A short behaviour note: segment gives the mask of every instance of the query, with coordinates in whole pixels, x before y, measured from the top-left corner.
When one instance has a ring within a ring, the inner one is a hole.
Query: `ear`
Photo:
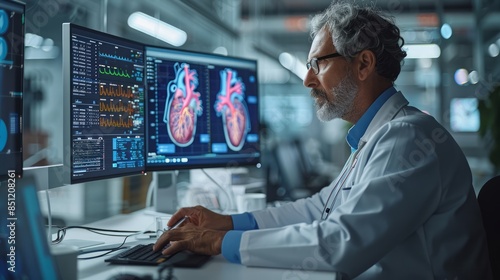
[[[375,67],[376,63],[376,59],[375,55],[372,51],[368,50],[364,50],[357,54],[356,62],[357,72],[359,80],[364,81],[376,71]]]

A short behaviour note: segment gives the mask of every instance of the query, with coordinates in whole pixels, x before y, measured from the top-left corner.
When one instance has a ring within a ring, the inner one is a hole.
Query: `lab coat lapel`
[[[369,125],[364,135],[360,138],[359,148],[363,146],[379,128],[396,117],[403,107],[407,106],[409,103],[407,99],[403,95],[400,91],[399,91],[389,98],[377,113]]]

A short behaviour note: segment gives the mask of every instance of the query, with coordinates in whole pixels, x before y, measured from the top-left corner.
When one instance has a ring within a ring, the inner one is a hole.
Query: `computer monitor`
[[[22,146],[22,122],[23,104],[22,100],[23,94],[24,54],[24,13],[25,7],[22,3],[15,1],[0,1],[0,82],[1,86],[0,101],[0,180],[6,180],[11,174],[19,178],[22,174],[23,161]]]
[[[66,183],[74,183],[144,173],[145,169],[145,144],[144,133],[145,129],[144,110],[145,93],[144,88],[144,45],[121,38],[68,23],[63,23],[63,60],[64,110],[64,164],[67,172]]]
[[[172,170],[192,168],[229,167],[256,165],[260,164],[259,111],[259,100],[257,74],[257,62],[254,60],[174,49],[146,46],[147,126],[146,130],[147,144],[147,170]]]

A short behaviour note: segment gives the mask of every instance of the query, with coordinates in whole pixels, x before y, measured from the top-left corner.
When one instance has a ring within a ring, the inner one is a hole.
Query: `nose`
[[[311,68],[309,69],[308,69],[304,78],[304,79],[303,83],[305,87],[312,88],[316,87],[318,83],[317,82],[317,78],[315,74],[313,73],[313,69]]]

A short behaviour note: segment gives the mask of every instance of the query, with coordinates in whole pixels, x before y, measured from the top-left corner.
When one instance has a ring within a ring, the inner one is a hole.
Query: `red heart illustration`
[[[245,86],[241,80],[237,75],[236,71],[229,69],[225,69],[220,72],[221,84],[221,88],[217,96],[217,100],[215,104],[215,109],[218,115],[222,115],[222,119],[224,126],[224,132],[226,139],[226,143],[231,150],[236,151],[241,150],[245,142],[246,135],[250,129],[250,125],[248,122],[248,110],[244,99],[245,97],[244,92]]]
[[[166,120],[169,135],[171,139],[177,146],[184,147],[188,146],[193,142],[196,131],[197,116],[202,115],[202,110],[200,98],[200,93],[195,91],[198,85],[198,79],[196,70],[190,69],[188,64],[183,63],[181,67],[177,62],[174,66],[176,74],[176,78],[169,82],[168,88],[172,97],[167,106]]]
[[[246,115],[246,109],[244,105],[237,98],[233,102],[233,106],[234,110],[226,110],[230,113],[226,113],[225,116],[226,122],[225,129],[227,129],[228,135],[232,146],[238,147],[241,143],[243,139],[246,134],[246,124],[247,120]]]
[[[175,96],[172,100],[169,111],[169,129],[174,140],[180,144],[180,145],[184,145],[189,143],[193,137],[193,135],[195,124],[195,118],[194,114],[193,109],[188,106],[184,107],[183,106],[185,99],[182,94],[181,90],[177,89]]]

